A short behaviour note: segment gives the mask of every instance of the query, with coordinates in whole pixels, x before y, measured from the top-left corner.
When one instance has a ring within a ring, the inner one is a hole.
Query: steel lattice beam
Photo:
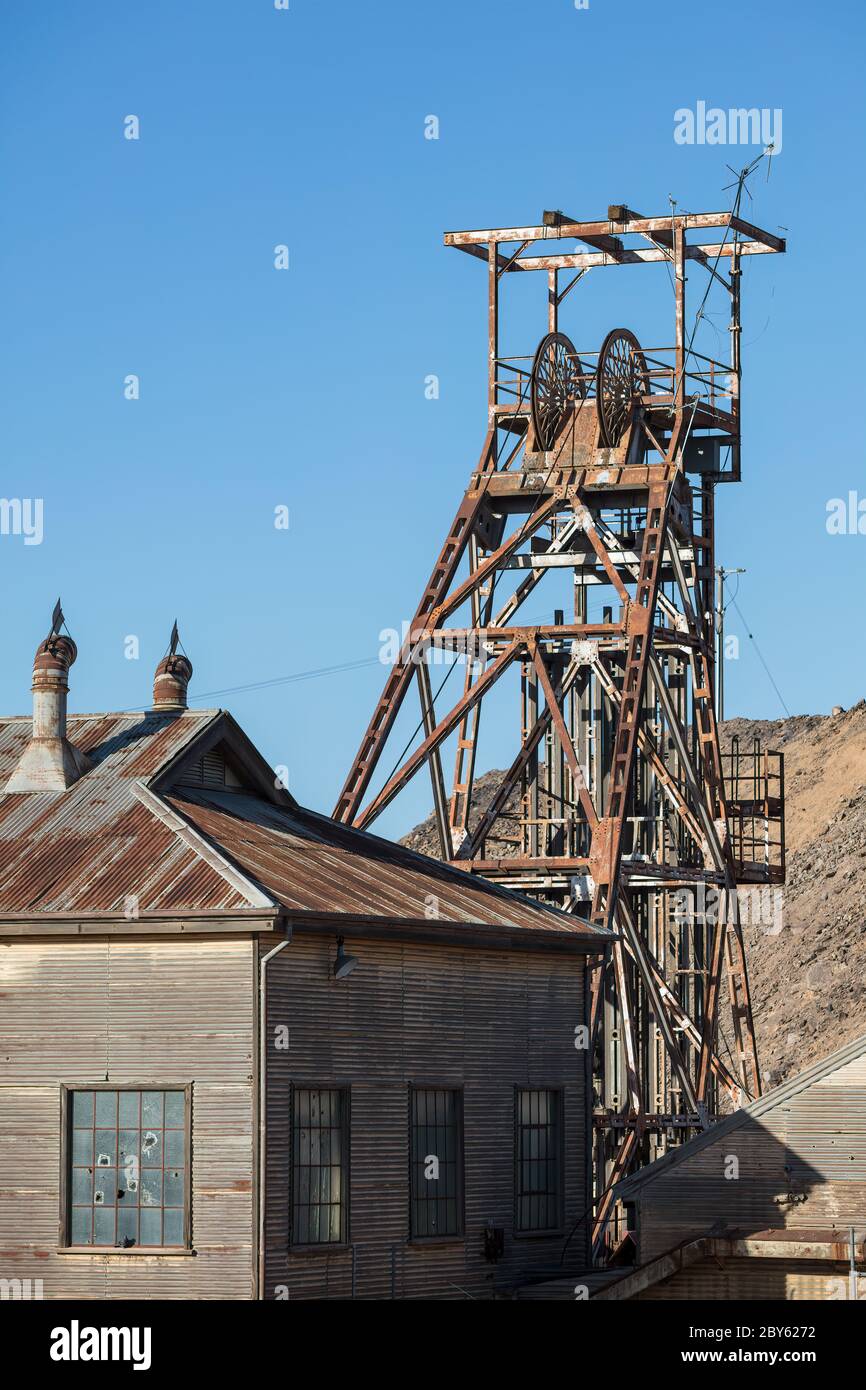
[[[645,218],[620,205],[604,220],[580,221],[552,212],[541,225],[447,234],[446,243],[485,259],[488,269],[488,432],[483,449],[337,804],[336,817],[367,826],[428,765],[441,853],[459,867],[532,892],[615,932],[612,948],[592,979],[591,1032],[595,1056],[595,1245],[601,1250],[616,1210],[615,1184],[631,1167],[661,1151],[671,1124],[685,1135],[709,1122],[721,1089],[735,1101],[761,1092],[737,889],[739,882],[780,881],[785,859],[780,829],[780,863],[748,861],[745,831],[734,845],[734,817],[740,783],[732,762],[727,784],[715,712],[712,598],[714,486],[739,477],[740,257],[784,251],[784,241],[726,212]],[[558,334],[560,304],[590,268],[663,262],[673,268],[673,346],[630,359],[633,376],[622,435],[612,445],[603,438],[606,380],[600,354],[575,355],[576,387],[547,452],[534,439],[538,385],[525,359],[499,358],[499,296],[514,271],[541,270],[546,279],[547,330]],[[485,808],[472,808],[480,723],[486,697],[517,669],[521,676],[520,732],[499,785]],[[697,260],[730,295],[732,364],[696,360],[685,323],[686,266]],[[424,734],[362,807],[416,671]],[[437,714],[426,659],[432,649],[467,659],[462,695],[446,714]],[[550,576],[573,576],[574,613],[526,621],[519,612]],[[731,469],[694,475],[689,443],[697,430],[714,432],[731,450]],[[729,1061],[718,1050],[723,977],[726,981],[735,1040]],[[455,741],[452,795],[446,797],[440,759],[444,744]],[[598,616],[589,613],[589,592],[611,602]],[[708,887],[721,897],[717,916],[704,906]],[[550,239],[583,243],[551,254]],[[562,290],[556,277],[566,267],[578,273]],[[685,923],[674,913],[674,894],[684,897]]]

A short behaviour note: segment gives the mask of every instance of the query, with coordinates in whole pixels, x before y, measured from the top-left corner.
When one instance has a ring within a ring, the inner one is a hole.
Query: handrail
[[[728,373],[734,372],[733,366],[718,359],[713,359],[690,348],[689,356],[716,367],[721,371]],[[507,366],[513,363],[527,361],[534,361],[534,354],[514,354],[506,356],[497,357],[494,361],[496,366]],[[673,345],[663,345],[658,347],[641,348],[642,354],[647,362],[653,354],[662,353],[674,354],[677,348]],[[570,358],[582,360],[590,359],[599,355],[600,348],[576,350],[574,354],[567,354]],[[668,368],[668,364],[661,359],[657,359],[660,364]]]
[[[733,402],[737,396],[731,380],[736,374],[731,365],[690,350],[690,354],[700,365],[687,368],[682,377],[684,387],[690,400],[704,400],[711,406],[723,401]],[[678,379],[676,363],[672,359],[677,350],[674,346],[640,348],[645,370],[640,371],[642,389],[640,393],[651,403],[653,396],[663,398],[674,393]],[[534,354],[494,358],[494,381],[497,402],[505,406],[510,402],[498,400],[500,395],[523,399],[532,371],[525,365],[534,361]],[[600,356],[600,348],[566,354],[572,362],[589,369],[574,373],[576,379],[583,384],[585,398],[597,396],[597,371],[593,361]]]

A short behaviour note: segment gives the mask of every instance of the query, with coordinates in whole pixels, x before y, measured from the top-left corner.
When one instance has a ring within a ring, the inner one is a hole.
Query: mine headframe
[[[714,501],[716,484],[740,480],[740,293],[742,257],[784,252],[785,241],[729,213],[644,216],[618,204],[603,221],[578,221],[560,212],[545,213],[541,225],[448,233],[445,242],[486,262],[488,283],[488,421],[482,452],[338,800],[336,818],[367,828],[425,764],[430,773],[441,855],[456,866],[537,895],[616,933],[612,948],[592,979],[591,1042],[595,1064],[595,1241],[609,1250],[624,1230],[613,1192],[620,1176],[708,1124],[724,1093],[730,1106],[761,1093],[741,920],[744,889],[760,894],[759,911],[784,875],[782,755],[720,744],[715,708]],[[666,263],[674,294],[673,341],[664,347],[644,347],[629,328],[613,328],[596,349],[577,348],[560,327],[560,306],[590,269]],[[510,764],[484,806],[473,806],[479,727],[486,695],[509,673],[518,675],[519,730]],[[500,290],[511,276],[533,271],[547,276],[547,330],[534,350],[518,358],[499,356]],[[730,297],[730,362],[698,355],[686,321],[686,272],[691,261]],[[421,743],[403,754],[377,791],[370,786],[408,690],[418,684]],[[461,657],[463,691],[446,713],[438,712],[430,669]],[[553,613],[527,620],[522,607],[544,581],[559,592]],[[450,742],[454,769],[449,793],[441,755]],[[723,1001],[731,1031],[720,1028]]]

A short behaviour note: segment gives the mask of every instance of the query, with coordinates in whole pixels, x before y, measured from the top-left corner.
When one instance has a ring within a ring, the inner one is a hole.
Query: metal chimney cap
[[[186,655],[175,650],[179,641],[176,622],[172,631],[169,652],[158,664],[154,675],[153,692],[153,711],[160,712],[182,711],[187,708],[187,687],[193,673],[193,665]]]
[[[35,653],[33,667],[34,676],[40,672],[61,672],[65,674],[76,660],[78,652],[77,645],[70,636],[53,633],[41,642]]]

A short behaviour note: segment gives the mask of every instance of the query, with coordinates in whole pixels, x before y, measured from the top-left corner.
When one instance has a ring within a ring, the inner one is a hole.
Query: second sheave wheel
[[[609,448],[617,447],[630,419],[636,398],[647,389],[647,367],[639,342],[631,330],[620,328],[611,330],[604,340],[599,354],[597,370],[597,397],[602,444]]]

